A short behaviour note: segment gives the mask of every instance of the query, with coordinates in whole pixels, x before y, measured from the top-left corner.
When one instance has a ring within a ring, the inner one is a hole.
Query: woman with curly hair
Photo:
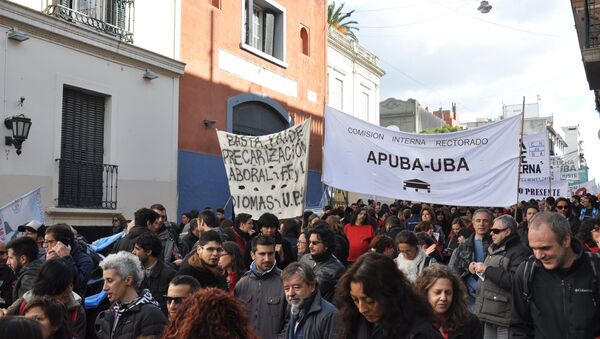
[[[199,290],[183,301],[174,317],[170,322],[162,335],[162,339],[219,339],[223,338],[234,339],[258,339],[251,325],[246,311],[238,300],[221,289],[213,288]]]
[[[427,303],[434,317],[433,326],[438,329],[444,338],[449,339],[459,339],[457,338],[474,339],[483,338],[483,332],[481,324],[478,318],[468,310],[465,302],[466,294],[466,290],[462,281],[459,277],[449,266],[435,264],[424,269],[416,281],[414,287],[415,292],[423,298]]]
[[[587,219],[583,222],[582,222],[576,237],[583,242],[587,251],[594,253],[600,253],[600,249],[598,243],[600,240],[600,219]]]
[[[391,258],[379,253],[370,252],[360,256],[357,260],[339,280],[336,292],[336,303],[339,307],[338,338],[349,339],[374,339],[411,338],[415,339],[428,338],[439,338],[439,335],[431,325],[431,320],[427,307],[422,299],[413,291],[409,282],[403,273],[399,271]]]

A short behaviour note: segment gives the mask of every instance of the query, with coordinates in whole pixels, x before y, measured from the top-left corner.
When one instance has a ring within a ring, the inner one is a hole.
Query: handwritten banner
[[[249,213],[255,218],[266,212],[272,213],[281,218],[290,218],[302,215],[304,207],[306,186],[308,175],[308,164],[310,129],[311,119],[278,133],[262,136],[245,136],[219,131],[217,133],[229,182],[231,196],[236,213]]]

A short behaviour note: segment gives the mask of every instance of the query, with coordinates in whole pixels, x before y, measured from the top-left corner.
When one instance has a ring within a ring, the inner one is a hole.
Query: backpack
[[[522,298],[526,301],[528,306],[531,302],[532,296],[532,287],[535,270],[538,266],[535,256],[531,255],[526,261],[523,273],[523,287]],[[592,286],[592,292],[594,305],[597,305],[600,300],[600,287],[598,274],[600,273],[600,253],[586,252],[583,254],[588,256],[590,260],[590,264],[593,273]]]

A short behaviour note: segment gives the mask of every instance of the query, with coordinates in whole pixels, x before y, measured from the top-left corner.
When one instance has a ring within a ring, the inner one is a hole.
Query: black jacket
[[[189,231],[181,240],[181,253],[184,257],[188,255],[193,248],[195,244],[199,239],[192,231]]]
[[[177,272],[176,275],[188,275],[196,278],[199,282],[202,288],[215,287],[219,288],[228,292],[227,283],[225,276],[220,275],[216,276],[211,272],[207,270],[201,270],[188,265],[184,267]]]
[[[116,253],[120,251],[124,251],[131,252],[133,249],[135,240],[141,235],[147,233],[152,232],[145,226],[137,226],[132,227],[131,229],[125,237],[121,239],[114,245],[111,253]]]
[[[166,304],[163,296],[167,294],[167,291],[169,283],[175,275],[176,271],[161,260],[157,260],[156,264],[151,270],[149,275],[145,277],[140,288],[149,290],[156,301],[158,302],[161,309],[166,315],[167,313]]]
[[[600,335],[600,312],[598,302],[594,300],[594,289],[598,289],[598,283],[592,283],[595,278],[589,258],[584,252],[584,245],[578,240],[572,237],[571,246],[577,257],[570,268],[549,270],[545,269],[541,263],[536,260],[532,280],[529,286],[531,299],[529,303],[523,298],[525,266],[531,264],[527,261],[522,263],[516,273],[512,288],[513,316],[514,326],[510,326],[515,338],[564,339],[591,339]]]
[[[28,291],[33,288],[33,285],[40,269],[43,263],[40,259],[37,259],[25,265],[19,270],[14,286],[12,294],[12,299],[16,300],[20,298]]]
[[[15,277],[13,271],[7,264],[0,267],[0,298],[3,298],[0,301],[0,308],[5,308],[11,305],[13,301],[12,295],[13,287],[13,282],[15,281]]]
[[[483,331],[483,327],[479,319],[473,314],[469,312],[469,318],[465,324],[461,327],[454,331],[450,331],[448,334],[448,339],[482,339],[484,334]]]
[[[331,254],[324,254],[323,257],[315,258],[310,254],[306,254],[299,260],[309,265],[314,271],[317,280],[320,293],[322,298],[330,302],[333,298],[335,287],[339,279],[345,270],[345,266],[334,256]]]
[[[429,317],[419,317],[414,320],[413,326],[408,336],[403,339],[436,339],[441,338],[440,332],[433,327]],[[361,316],[356,335],[356,339],[394,339],[396,338],[385,337],[378,325],[371,326],[364,317]]]

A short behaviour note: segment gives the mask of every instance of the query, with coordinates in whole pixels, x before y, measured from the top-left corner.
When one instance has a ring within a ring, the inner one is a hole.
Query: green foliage
[[[341,33],[351,38],[356,41],[359,41],[354,32],[355,31],[359,31],[359,28],[355,26],[359,22],[352,20],[347,20],[352,14],[355,11],[353,10],[344,14],[342,11],[345,4],[343,3],[338,7],[336,9],[335,1],[328,5],[327,20],[328,24],[336,29]]]
[[[439,128],[422,130],[420,133],[423,134],[438,134],[455,132],[463,130],[462,127],[458,126],[453,126],[446,124],[445,123],[444,127]]]

